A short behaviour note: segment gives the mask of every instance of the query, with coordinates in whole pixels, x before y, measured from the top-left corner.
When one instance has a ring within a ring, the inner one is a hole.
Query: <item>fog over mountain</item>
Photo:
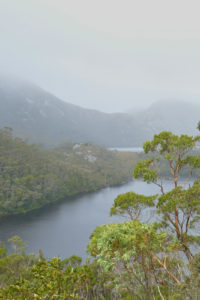
[[[135,113],[134,110],[131,113],[138,123],[139,127],[146,127],[150,136],[154,134],[164,130],[171,131],[177,134],[185,133],[191,135],[199,134],[197,129],[196,129],[198,121],[200,121],[200,104],[196,104],[196,103],[177,100],[167,100],[163,101],[156,101],[148,108],[139,112]]]
[[[189,104],[185,102],[175,101],[156,102],[149,108],[143,111],[135,113],[131,111],[129,113],[105,113],[94,110],[85,109],[63,101],[53,95],[30,83],[19,80],[5,78],[1,77],[0,82],[0,127],[9,126],[13,128],[15,134],[27,139],[31,142],[42,143],[47,146],[52,146],[66,141],[81,142],[89,142],[110,147],[123,147],[140,146],[146,140],[152,138],[154,134],[162,130],[170,130],[179,133],[197,134],[195,129],[200,116],[200,106],[195,104]]]
[[[166,99],[177,98],[198,103],[200,96],[200,87],[199,83],[200,71],[200,57],[199,53],[200,41],[200,22],[199,15],[200,3],[196,0],[185,1],[179,0],[162,1],[158,0],[145,1],[129,0],[120,1],[112,0],[107,1],[81,0],[72,1],[60,0],[20,0],[14,1],[0,0],[0,26],[1,30],[0,39],[1,50],[0,57],[0,71],[23,77],[43,88],[64,101],[86,108],[95,109],[105,112],[120,112],[129,109],[144,109],[158,99]]]
[[[51,94],[29,83],[18,81],[1,80],[0,85],[0,126],[11,126],[14,130],[15,134],[29,139],[32,142],[39,142],[48,145],[54,145],[65,141],[84,142],[90,142],[102,145],[111,146],[126,146],[137,145],[140,141],[140,137],[137,133],[137,124],[132,116],[125,114],[109,114],[82,108],[60,100]]]

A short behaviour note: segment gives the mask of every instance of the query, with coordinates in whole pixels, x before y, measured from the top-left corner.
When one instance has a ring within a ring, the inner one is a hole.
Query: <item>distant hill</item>
[[[13,128],[15,134],[21,137],[26,138],[31,142],[42,143],[49,146],[53,146],[65,141],[78,142],[90,142],[96,144],[108,146],[132,146],[140,144],[142,128],[139,133],[137,124],[132,116],[122,113],[109,114],[92,110],[82,108],[65,102],[59,99],[53,95],[36,86],[26,82],[11,80],[0,78],[0,127],[5,126],[9,126]]]
[[[141,111],[137,113],[131,112],[132,115],[139,127],[140,128],[146,128],[147,139],[151,138],[154,134],[164,130],[171,131],[177,134],[181,134],[184,133],[190,135],[195,135],[200,133],[196,130],[198,121],[200,121],[200,105],[183,101],[178,101],[166,100],[164,101],[158,101],[152,104],[148,109]]]
[[[27,138],[31,142],[44,144],[46,146],[54,146],[67,141],[74,142],[86,142],[109,147],[126,147],[141,146],[144,141],[152,138],[154,134],[164,130],[169,130],[178,133],[197,134],[195,129],[200,118],[200,106],[177,101],[167,101],[157,102],[147,109],[138,113],[116,113],[110,114],[83,108],[64,102],[53,95],[32,84],[19,80],[0,77],[0,127],[9,126],[14,129],[14,134],[23,138]]]

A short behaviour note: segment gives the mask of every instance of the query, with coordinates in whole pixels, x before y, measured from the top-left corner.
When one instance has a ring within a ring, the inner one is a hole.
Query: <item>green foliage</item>
[[[153,140],[145,142],[143,146],[144,151],[146,154],[150,152],[157,152],[160,154],[170,154],[169,158],[173,158],[178,160],[178,155],[184,156],[190,149],[194,148],[196,142],[200,140],[200,137],[192,137],[187,135],[183,135],[179,136],[172,133],[170,132],[164,131],[154,136]]]
[[[129,261],[133,257],[140,255],[144,252],[146,256],[153,251],[158,252],[162,250],[162,245],[166,239],[167,235],[166,233],[157,233],[155,229],[152,225],[148,225],[137,220],[127,222],[123,223],[114,223],[103,225],[97,228],[91,236],[91,240],[88,246],[88,250],[93,256],[93,253],[98,256],[98,260],[101,264],[107,268],[112,268],[116,266],[118,260],[125,261]]]
[[[144,152],[147,156],[150,156],[149,160],[153,159],[154,163],[148,168],[151,170],[153,169],[157,171],[157,179],[161,177],[165,177],[169,178],[172,174],[172,169],[176,170],[176,175],[181,175],[187,178],[191,171],[193,175],[197,175],[200,173],[195,170],[195,168],[199,168],[200,165],[199,160],[199,156],[191,156],[191,153],[196,153],[195,146],[199,141],[200,137],[193,137],[185,135],[178,136],[170,132],[162,132],[159,134],[155,135],[152,141],[145,142],[143,146]],[[141,169],[140,174],[134,173],[134,178],[143,178],[143,174]],[[169,169],[169,161],[171,165]],[[153,181],[150,179],[149,183]]]
[[[158,196],[146,196],[134,193],[135,192],[126,192],[128,193],[118,195],[114,202],[113,206],[112,206],[110,211],[110,215],[123,215],[121,216],[128,215],[132,221],[134,219],[139,217],[140,215],[142,210],[147,207],[153,207],[155,204],[155,200]]]
[[[150,159],[138,162],[133,172],[133,176],[137,179],[138,179],[141,177],[143,177],[143,180],[148,183],[157,181],[158,177],[158,175],[157,170],[152,169],[154,166],[154,158],[152,158]]]
[[[162,132],[144,144],[144,152],[148,155],[148,159],[138,162],[133,172],[135,179],[141,178],[148,183],[154,183],[160,188],[161,194],[148,197],[131,192],[120,195],[116,198],[109,215],[127,215],[132,221],[119,224],[109,224],[97,227],[92,235],[88,248],[89,253],[106,269],[118,274],[115,279],[117,291],[126,299],[187,299],[198,299],[199,278],[199,255],[192,254],[192,245],[199,245],[200,239],[197,229],[200,217],[200,184],[199,180],[194,181],[192,185],[187,186],[194,168],[200,168],[200,156],[191,155],[192,151],[200,137],[190,137],[186,135],[177,136],[169,132]],[[140,223],[139,218],[142,209],[153,207],[160,220],[151,224]],[[162,175],[162,165],[168,168],[168,174],[173,182],[174,188],[166,193]],[[180,177],[184,168],[187,173],[187,178],[183,182]],[[184,252],[188,260],[189,266],[182,260],[181,252]],[[189,290],[193,279],[195,283],[190,296]]]
[[[10,215],[20,213],[24,213],[41,207],[46,204],[60,200],[70,196],[96,190],[111,185],[116,185],[128,181],[137,157],[136,154],[128,154],[109,151],[103,148],[86,144],[81,144],[67,143],[53,150],[43,150],[33,145],[29,145],[19,138],[13,138],[11,128],[0,129],[0,215]]]
[[[0,250],[0,286],[3,287],[9,284],[14,284],[22,275],[25,279],[29,277],[29,268],[33,265],[38,261],[38,258],[34,255],[32,254],[26,255],[25,250],[26,247],[24,242],[22,241],[20,237],[16,236],[15,236],[8,240],[8,242],[12,244],[12,250],[13,250],[11,254],[8,254],[8,250],[2,243]]]
[[[14,253],[9,254],[3,243],[0,249],[0,299],[42,299],[57,299],[116,300],[121,299],[132,300],[184,300],[199,300],[200,280],[200,253],[192,254],[192,245],[199,246],[200,238],[197,229],[200,217],[200,181],[196,180],[188,188],[187,183],[190,179],[190,172],[184,182],[180,180],[181,173],[184,168],[188,173],[188,167],[192,170],[200,167],[200,155],[193,156],[191,151],[200,138],[184,135],[178,136],[168,132],[162,132],[144,144],[144,151],[149,158],[138,163],[133,173],[136,178],[141,178],[148,183],[153,183],[160,187],[160,195],[147,196],[130,192],[118,195],[110,211],[110,215],[120,215],[129,217],[130,221],[122,223],[112,223],[98,226],[92,234],[87,249],[92,258],[90,262],[83,264],[81,258],[74,255],[64,260],[58,258],[46,259],[40,251],[39,257],[25,253],[25,245],[17,235],[10,239]],[[26,162],[21,158],[20,162],[5,151],[5,147],[1,145],[0,154],[5,156],[1,167],[6,180],[8,174],[14,188],[13,195],[22,201],[22,188],[28,187],[30,191],[35,192],[36,188],[34,184],[36,175],[43,188],[43,196],[54,191],[50,187],[58,186],[63,196],[77,186],[82,187],[87,183],[95,185],[96,180],[95,173],[101,183],[102,173],[104,182],[108,180],[106,176],[114,170],[114,162],[118,159],[121,169],[123,164],[127,165],[130,158],[116,157],[120,154],[108,152],[99,147],[95,148],[96,155],[94,160],[94,149],[89,145],[76,145],[68,143],[52,151],[43,151],[36,148],[31,152],[33,161],[37,166],[38,158],[45,172],[41,174],[32,166],[28,172]],[[148,224],[140,221],[140,212],[147,208],[153,208],[159,217],[159,221]],[[171,191],[165,191],[160,164],[168,165],[168,172],[174,185]],[[4,137],[4,141],[17,156],[16,140],[11,139],[10,129],[4,129],[1,133]],[[29,159],[29,152],[32,147],[17,139],[18,147],[26,153]],[[108,168],[102,168],[102,162],[108,162]],[[188,264],[182,258],[182,252],[186,255]],[[19,189],[15,191],[16,185],[20,180]],[[48,168],[43,167],[44,160],[47,164]],[[61,173],[63,181],[59,179]],[[114,181],[119,179],[118,174]],[[70,179],[66,180],[69,173]],[[34,154],[38,155],[36,160]]]
[[[176,252],[179,246],[176,240],[170,240],[166,232],[157,232],[155,225],[149,225],[142,223],[138,220],[134,220],[128,222],[117,224],[108,224],[98,227],[91,236],[91,239],[88,246],[88,251],[92,256],[96,257],[98,263],[108,271],[112,271],[118,275],[115,280],[118,291],[123,294],[124,289],[132,295],[140,295],[142,299],[153,299],[153,296],[158,296],[158,291],[156,288],[156,282],[160,284],[162,290],[167,283],[169,287],[175,285],[173,283],[180,284],[180,276],[174,266],[179,263],[172,254]]]
[[[197,233],[191,230],[199,222],[200,216],[200,185],[199,181],[195,181],[192,186],[186,189],[187,183],[191,178],[193,169],[200,167],[200,155],[192,156],[191,151],[195,148],[196,144],[200,139],[200,136],[194,137],[185,135],[177,136],[170,132],[162,132],[159,134],[154,136],[153,140],[145,142],[143,146],[145,154],[151,153],[152,157],[138,163],[133,173],[133,175],[136,179],[141,178],[146,182],[155,184],[161,189],[161,196],[158,197],[156,206],[157,212],[161,217],[161,221],[157,224],[157,228],[164,228],[178,239],[180,244],[180,248],[185,254],[188,260],[191,260],[193,256],[190,246],[194,243],[199,243],[200,237]],[[174,186],[173,190],[169,192],[165,192],[162,175],[159,166],[164,160],[168,166],[168,170],[169,177],[172,181]],[[187,177],[184,182],[180,180],[181,178],[181,171],[189,166],[191,171],[187,173]]]
[[[99,266],[94,263],[87,265],[79,265],[80,261],[78,257],[69,258],[69,262],[73,262],[67,264],[58,258],[54,258],[50,260],[45,260],[37,263],[29,269],[29,275],[26,279],[24,276],[16,280],[15,284],[11,284],[0,290],[0,299],[20,299],[24,300],[31,299],[94,299],[118,299],[111,296],[112,285],[109,281],[113,276],[107,277],[106,272],[102,273]]]
[[[191,261],[190,260],[189,267],[189,274],[187,274],[185,281],[178,287],[176,289],[176,293],[174,293],[176,297],[173,298],[179,300],[185,299],[192,300],[199,300],[200,282],[200,253],[197,253]]]

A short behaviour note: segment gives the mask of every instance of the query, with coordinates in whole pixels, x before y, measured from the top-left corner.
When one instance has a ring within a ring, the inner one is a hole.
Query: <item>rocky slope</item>
[[[200,105],[196,105],[189,103],[178,101],[163,101],[154,103],[151,107],[139,113],[116,113],[110,114],[83,108],[64,102],[53,95],[34,85],[20,80],[6,79],[0,76],[0,127],[9,126],[13,128],[15,135],[26,138],[31,142],[44,144],[46,146],[54,146],[67,141],[74,142],[86,142],[111,147],[126,147],[141,146],[144,141],[152,138],[154,134],[164,130],[172,131],[178,134],[185,133],[192,135],[197,134],[196,126],[200,118]]]
[[[49,146],[58,144],[65,141],[78,142],[90,142],[101,145],[110,146],[131,146],[140,144],[140,135],[138,131],[137,123],[132,116],[123,113],[115,114],[110,114],[82,108],[65,102],[38,87],[26,82],[17,81],[9,81],[0,79],[0,127],[9,126],[13,128],[16,135],[24,138],[28,138],[31,142],[42,143]]]

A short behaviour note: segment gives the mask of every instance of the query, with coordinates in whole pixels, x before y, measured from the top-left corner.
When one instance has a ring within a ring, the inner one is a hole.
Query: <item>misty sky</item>
[[[85,107],[98,109],[106,112],[125,111],[131,108],[142,108],[157,100],[170,99],[180,99],[197,102],[200,100],[200,2],[192,0],[80,0],[0,0],[0,70],[30,80],[66,101]]]

